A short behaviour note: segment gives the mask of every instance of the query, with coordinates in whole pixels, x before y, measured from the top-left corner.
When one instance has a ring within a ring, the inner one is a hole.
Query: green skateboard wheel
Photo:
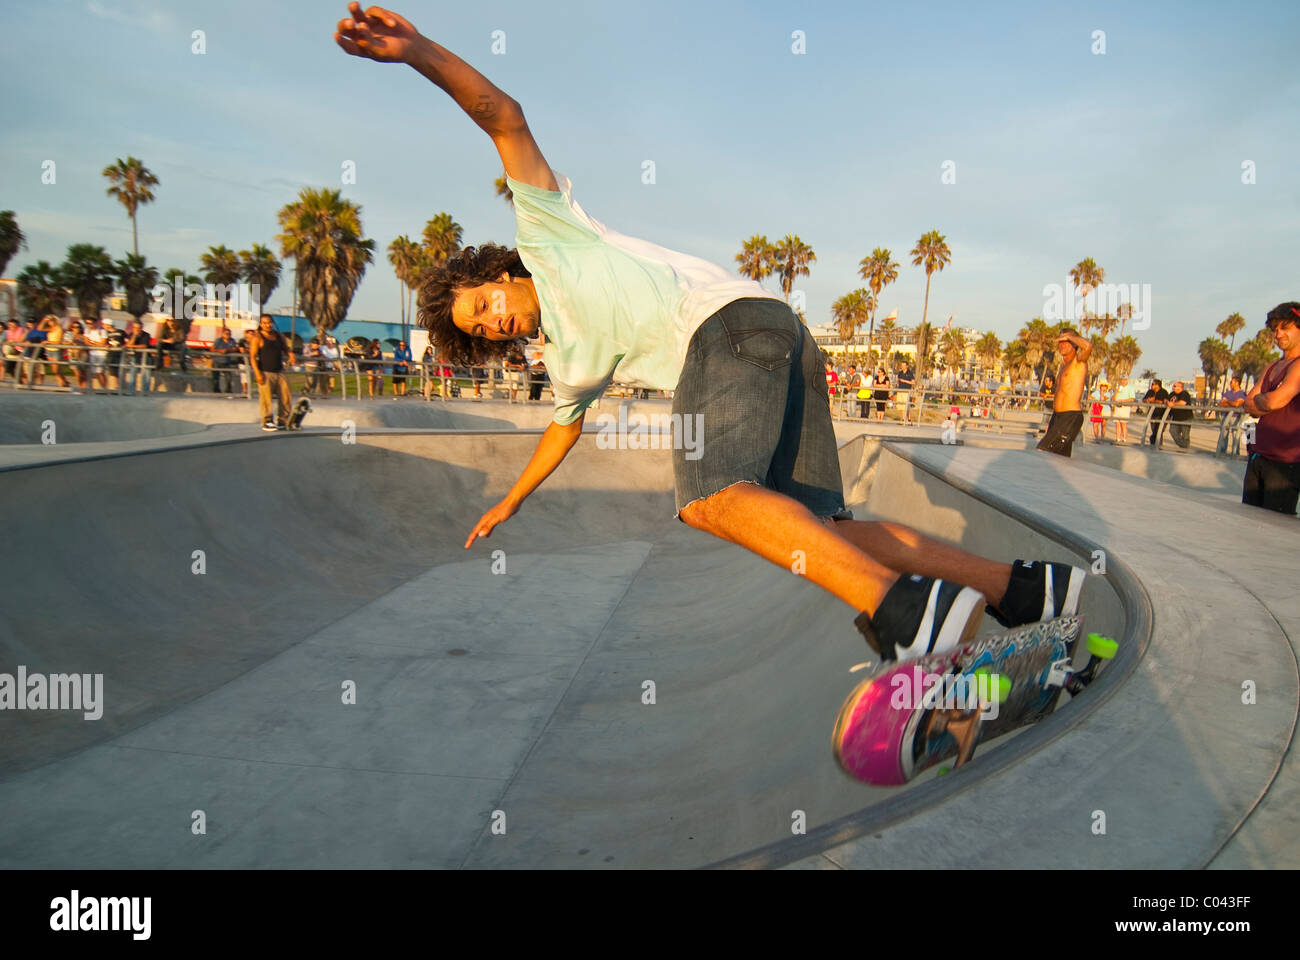
[[[996,677],[996,683],[992,679],[986,683],[991,702],[1001,703],[1005,701],[1010,694],[1012,683],[1010,678],[1001,674],[994,674],[986,667],[981,667],[972,674],[977,678],[981,675]]]
[[[1086,639],[1086,647],[1089,653],[1101,659],[1109,659],[1114,657],[1118,649],[1118,645],[1115,640],[1097,633],[1089,633]]]
[[[941,776],[947,774],[951,771],[951,767],[945,765],[940,767],[937,772],[936,776]]]

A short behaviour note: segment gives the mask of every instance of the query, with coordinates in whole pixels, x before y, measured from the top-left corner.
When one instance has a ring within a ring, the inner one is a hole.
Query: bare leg
[[[835,532],[878,562],[899,573],[918,574],[961,584],[980,591],[990,603],[996,605],[1003,599],[1010,582],[1012,565],[994,561],[972,554],[898,523],[840,520],[835,523]]]
[[[737,483],[708,498],[690,504],[680,512],[683,520],[691,526],[737,544],[792,572],[798,560],[803,559],[803,575],[858,610],[874,614],[887,591],[898,579],[895,572],[873,559],[794,499],[752,483]]]

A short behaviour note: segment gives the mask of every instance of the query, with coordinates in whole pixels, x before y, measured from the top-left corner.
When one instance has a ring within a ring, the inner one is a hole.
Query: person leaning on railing
[[[1268,366],[1247,396],[1244,407],[1246,412],[1259,418],[1252,442],[1248,444],[1249,459],[1243,484],[1243,502],[1294,516],[1300,495],[1300,362],[1300,302],[1293,301],[1277,305],[1267,316],[1267,326],[1283,356]]]
[[[214,394],[224,393],[229,394],[233,393],[233,379],[231,368],[238,362],[236,355],[239,351],[239,345],[234,340],[228,327],[223,326],[211,346],[212,390]]]
[[[1241,388],[1241,378],[1233,375],[1230,379],[1230,385],[1221,398],[1220,406],[1235,408],[1222,414],[1223,416],[1215,454],[1237,456],[1240,448],[1241,423],[1244,415],[1244,406],[1247,395]]]
[[[123,367],[124,382],[122,387],[128,391],[150,392],[151,386],[151,377],[148,356],[152,343],[140,320],[136,319],[130,323],[124,344],[125,360]]]

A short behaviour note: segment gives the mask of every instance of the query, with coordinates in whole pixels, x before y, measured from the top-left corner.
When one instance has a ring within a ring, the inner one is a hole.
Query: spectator
[[[124,344],[125,361],[123,368],[125,379],[123,390],[148,393],[151,388],[151,379],[148,354],[152,344],[140,320],[134,319],[130,324]]]
[[[870,393],[863,381],[863,377],[857,370],[855,365],[849,364],[844,378],[845,400],[852,404],[856,404],[858,418],[867,418],[868,397],[869,399]]]
[[[1090,419],[1094,441],[1100,443],[1106,433],[1106,416],[1108,412],[1102,402],[1109,387],[1108,382],[1102,381],[1098,385],[1097,399],[1090,405]]]
[[[873,398],[875,402],[877,421],[883,422],[886,404],[889,394],[890,381],[888,375],[883,367],[878,367],[875,374],[873,384]]]
[[[1050,373],[1044,377],[1041,392],[1041,396],[1044,401],[1054,401],[1055,397],[1055,379]]]
[[[533,401],[540,401],[543,388],[548,378],[546,369],[542,354],[538,352],[530,369],[530,388],[529,399]]]
[[[825,373],[827,384],[827,391],[833,407],[833,401],[837,394],[837,387],[839,380],[839,375],[835,370],[830,359],[828,357],[825,363]]]
[[[1230,386],[1221,399],[1221,406],[1234,408],[1223,415],[1216,453],[1220,455],[1227,454],[1234,457],[1238,456],[1240,447],[1241,425],[1244,413],[1243,409],[1247,395],[1241,388],[1241,379],[1238,375],[1230,378]]]
[[[105,341],[110,348],[106,357],[106,371],[109,383],[109,390],[119,390],[119,375],[126,336],[124,331],[115,327],[111,319],[103,319],[102,325]]]
[[[47,362],[47,372],[55,376],[60,386],[65,388],[71,386],[63,371],[63,363],[64,359],[63,346],[65,339],[65,332],[59,318],[53,315],[47,315],[42,322],[42,326],[47,335],[46,345],[44,351]]]
[[[1143,397],[1143,403],[1151,405],[1153,409],[1151,417],[1152,428],[1149,440],[1150,445],[1157,445],[1159,438],[1159,433],[1163,425],[1169,394],[1164,388],[1161,380],[1157,379],[1152,381],[1151,387]]]
[[[1170,421],[1169,432],[1177,446],[1182,449],[1187,449],[1190,444],[1190,422],[1193,418],[1192,401],[1191,395],[1185,390],[1183,381],[1176,381],[1173,385],[1173,391],[1169,394],[1168,405],[1170,409],[1169,417]]]
[[[212,390],[214,394],[233,394],[233,378],[231,368],[238,362],[237,356],[241,347],[234,340],[228,327],[223,326],[211,344]]]
[[[1119,386],[1115,387],[1113,393],[1113,412],[1116,431],[1116,444],[1127,444],[1127,430],[1128,422],[1131,412],[1131,406],[1136,397],[1134,389],[1129,385],[1129,380],[1127,376],[1120,378]]]
[[[28,386],[32,387],[43,382],[43,345],[47,335],[39,323],[29,321],[24,332],[24,340],[22,373],[19,379],[20,384],[25,381]]]
[[[322,390],[325,396],[332,396],[335,384],[334,374],[340,355],[339,346],[336,338],[327,334],[320,348],[320,365]]]
[[[905,424],[910,422],[910,407],[911,393],[914,386],[915,378],[908,361],[904,360],[901,365],[897,380],[897,388],[902,397],[902,420]]]
[[[407,392],[407,379],[410,374],[410,366],[412,362],[412,355],[409,345],[403,340],[398,343],[393,355],[394,363],[392,372],[394,395],[400,397],[405,397]]]
[[[431,400],[433,391],[437,380],[435,359],[436,355],[431,343],[426,346],[420,361],[423,377],[423,396],[426,401]]]
[[[1259,418],[1252,442],[1248,444],[1249,457],[1243,487],[1243,502],[1294,516],[1300,496],[1300,362],[1300,303],[1294,301],[1278,305],[1268,314],[1267,325],[1282,353],[1282,358],[1270,364],[1248,395],[1244,405],[1245,412]]]
[[[259,388],[259,412],[263,431],[287,430],[291,396],[286,374],[294,362],[291,345],[282,333],[275,328],[272,317],[267,313],[260,317],[259,328],[249,336],[249,363]],[[278,417],[273,424],[271,416],[273,395],[278,401]]]
[[[320,339],[318,335],[303,344],[302,364],[306,374],[304,392],[307,396],[315,396],[319,385],[320,345]]]
[[[156,344],[156,355],[154,367],[161,370],[165,366],[170,366],[177,347],[178,334],[176,323],[171,317],[164,317],[158,325],[155,338]],[[165,359],[164,354],[169,354]]]
[[[23,352],[22,346],[25,330],[21,322],[14,318],[10,318],[6,328],[3,348],[4,358],[3,369],[0,373],[0,381],[7,375],[13,376],[16,382],[20,379],[19,363]]]
[[[88,354],[84,332],[84,326],[80,320],[72,319],[69,323],[64,339],[66,347],[65,355],[72,368],[76,386],[72,392],[80,393],[88,388]]]
[[[368,396],[373,397],[383,395],[384,375],[382,346],[377,338],[368,342],[364,355],[368,384]]]
[[[89,349],[89,387],[93,390],[97,382],[100,389],[107,389],[106,368],[108,353],[106,349],[107,343],[105,332],[98,318],[84,318],[84,339]]]
[[[517,395],[520,388],[524,386],[524,379],[527,362],[522,350],[516,344],[507,353],[503,363],[506,373],[506,379],[509,390],[509,399],[511,403],[517,402]]]
[[[474,394],[473,399],[477,401],[482,399],[481,388],[487,377],[487,368],[478,366],[472,366],[470,372],[474,387]]]

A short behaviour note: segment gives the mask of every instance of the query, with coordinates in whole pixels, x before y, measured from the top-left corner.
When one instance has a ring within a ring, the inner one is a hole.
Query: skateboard
[[[292,412],[288,420],[287,425],[287,430],[300,430],[304,419],[307,413],[311,408],[311,404],[308,398],[304,396],[298,402]]]
[[[1072,666],[1081,628],[1080,617],[1063,617],[966,643],[954,649],[900,664],[888,664],[860,682],[841,707],[832,736],[833,753],[842,768],[856,779],[879,786],[902,785],[942,761],[956,757],[955,767],[968,763],[981,739],[991,739],[1040,720],[1054,710],[1062,689],[1076,697],[1118,649],[1115,640],[1089,633],[1083,644],[1090,656],[1082,670]]]

